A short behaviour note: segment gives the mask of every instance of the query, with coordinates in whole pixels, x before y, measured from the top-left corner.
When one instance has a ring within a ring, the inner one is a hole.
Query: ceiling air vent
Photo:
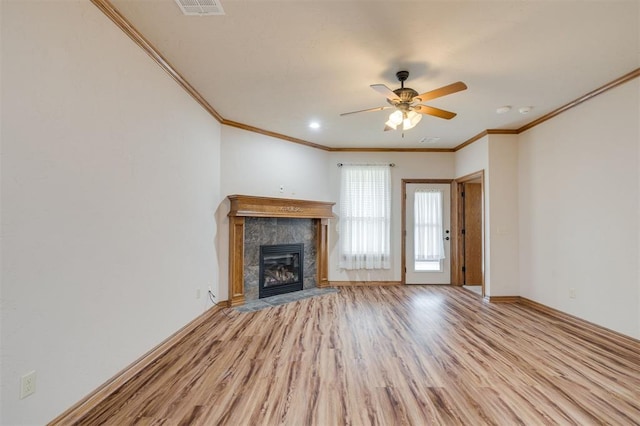
[[[199,16],[208,15],[223,15],[225,14],[221,4],[219,0],[175,0],[177,4],[178,4],[184,15],[195,15]]]

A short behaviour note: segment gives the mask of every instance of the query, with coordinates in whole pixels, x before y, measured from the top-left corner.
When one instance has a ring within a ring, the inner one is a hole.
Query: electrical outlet
[[[36,387],[36,371],[31,371],[21,377],[20,395],[20,399],[23,399],[30,395],[35,393]]]
[[[571,299],[575,299],[576,297],[576,289],[574,288],[570,288],[569,291],[569,296]]]

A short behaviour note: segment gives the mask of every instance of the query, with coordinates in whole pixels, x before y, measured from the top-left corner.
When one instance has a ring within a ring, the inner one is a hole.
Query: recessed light
[[[512,107],[510,106],[502,106],[498,108],[497,107],[496,112],[498,114],[503,114],[510,111]]]
[[[319,129],[321,127],[319,122],[315,121],[313,121],[309,123],[309,127],[312,129]]]
[[[520,108],[519,109],[518,111],[522,114],[527,114],[534,108],[530,106],[525,106]]]

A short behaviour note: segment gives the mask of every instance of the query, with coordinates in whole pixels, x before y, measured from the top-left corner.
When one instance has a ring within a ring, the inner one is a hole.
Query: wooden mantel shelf
[[[228,197],[231,203],[230,211],[228,216],[233,217],[276,217],[297,218],[320,219],[328,219],[333,217],[332,207],[336,203],[302,200],[239,195],[230,195]]]
[[[328,229],[329,219],[334,217],[332,211],[334,203],[326,202],[266,197],[239,195],[230,195],[229,230],[229,307],[243,305],[245,301],[244,290],[244,243],[245,217],[265,217],[310,219],[314,220],[316,229],[316,268],[317,272],[316,281],[318,287],[329,287],[328,274]]]

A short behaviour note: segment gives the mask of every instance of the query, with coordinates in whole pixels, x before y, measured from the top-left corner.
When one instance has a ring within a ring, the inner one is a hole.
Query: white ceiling
[[[111,0],[114,5],[225,119],[335,148],[451,148],[487,129],[515,129],[633,70],[640,66],[640,1],[622,1],[322,1],[221,0],[225,16],[183,16],[175,0]],[[394,73],[404,69],[411,73],[405,85],[421,93],[461,80],[467,84],[468,90],[427,102],[425,104],[459,113],[452,121],[427,116],[402,138],[401,131],[382,132],[389,110],[339,117],[340,113],[386,105],[385,99],[368,85],[382,83],[393,89],[400,87]],[[497,115],[495,109],[506,104],[515,107],[508,113]],[[516,111],[522,106],[534,107],[526,116]],[[323,127],[314,131],[307,126],[314,119]],[[419,143],[424,138],[440,137],[437,143]]]

